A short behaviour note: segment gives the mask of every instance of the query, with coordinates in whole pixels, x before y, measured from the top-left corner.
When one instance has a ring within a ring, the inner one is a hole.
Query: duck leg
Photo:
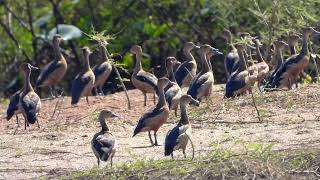
[[[142,93],[144,94],[144,106],[146,106],[147,98],[147,94],[146,93]]]
[[[98,88],[96,87],[94,87],[94,91],[96,97],[97,96],[99,95],[98,91]]]
[[[18,116],[17,114],[16,116],[17,126],[20,127]]]
[[[97,158],[97,159],[98,169],[100,165],[100,161],[98,157]]]
[[[158,146],[160,146],[157,141],[157,138],[156,131],[154,131],[155,144],[153,145]]]
[[[185,158],[186,158],[186,154],[185,149],[181,150],[183,151],[184,157]]]
[[[37,123],[39,129],[40,127],[39,122],[37,117],[37,121],[36,119]]]
[[[148,134],[151,144],[152,147],[154,145],[153,142],[150,131],[148,131]]]
[[[171,154],[172,161],[174,159],[173,156],[173,151]]]
[[[106,95],[103,93],[102,87],[103,86],[99,86],[100,95],[102,96]]]
[[[111,167],[113,166],[113,158],[114,154],[112,154],[110,159]]]
[[[53,92],[53,86],[49,86],[50,91],[51,95],[51,98],[54,99],[55,97],[55,96]]]
[[[89,101],[88,96],[86,96],[86,100],[88,105],[89,105]]]

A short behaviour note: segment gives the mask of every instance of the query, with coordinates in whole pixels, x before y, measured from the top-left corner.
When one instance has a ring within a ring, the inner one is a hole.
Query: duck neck
[[[245,56],[243,51],[238,51],[239,59],[239,66],[238,71],[240,71],[240,72],[245,70],[246,69],[245,62],[245,57],[243,56]]]
[[[187,110],[187,105],[185,104],[180,103],[180,112],[181,118],[179,122],[179,126],[189,124],[189,120]]]
[[[176,80],[173,72],[173,68],[171,64],[170,66],[166,67],[168,68],[168,72],[169,80],[176,83]]]
[[[300,54],[304,54],[305,55],[309,54],[308,45],[308,40],[309,36],[308,38],[309,35],[306,33],[304,33],[303,36],[302,45],[302,49]]]
[[[164,93],[164,89],[165,88],[161,87],[158,86],[159,95],[159,99],[157,104],[157,108],[159,109],[166,105],[166,102]]]
[[[206,56],[207,61],[209,66],[209,70],[212,71],[211,57],[214,55],[208,53]]]
[[[25,72],[25,76],[24,87],[24,92],[26,93],[32,91],[33,91],[33,89],[31,85],[30,78],[30,74],[31,74],[30,70],[29,70]]]
[[[188,62],[195,61],[195,60],[191,52],[191,50],[188,50],[184,49],[183,51],[185,56],[186,56]]]
[[[65,58],[62,58],[62,54],[60,49],[59,42],[55,41],[57,42],[54,42],[53,47],[55,56],[55,60],[58,61],[59,61]]]
[[[99,117],[99,121],[101,126],[101,131],[105,132],[108,131],[109,131],[109,129],[105,121],[105,118],[100,115]]]
[[[105,46],[101,45],[100,47],[102,59],[102,61],[107,61],[108,63],[109,60],[107,55],[107,51]]]
[[[264,60],[260,51],[259,45],[256,45],[257,58],[258,62],[264,62]]]
[[[136,73],[140,71],[142,68],[141,59],[142,61],[142,52],[138,52],[140,53],[136,53],[136,59],[134,72]]]
[[[296,54],[296,49],[294,43],[293,44],[290,40],[289,42],[288,45],[289,43],[290,54],[292,55]]]
[[[200,56],[203,68],[202,66],[202,73],[204,73],[208,72],[210,68],[209,67],[208,60],[207,62],[206,54],[205,53],[201,53]]]
[[[89,54],[88,52],[85,56],[85,67],[84,67],[86,71],[90,70],[91,68],[90,67],[89,58]]]

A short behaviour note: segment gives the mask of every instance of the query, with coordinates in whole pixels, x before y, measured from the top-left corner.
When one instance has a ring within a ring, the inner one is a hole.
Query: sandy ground
[[[132,134],[137,121],[142,114],[153,105],[152,95],[149,95],[148,106],[143,108],[143,96],[138,90],[132,90],[128,92],[131,99],[132,109],[128,110],[124,92],[100,97],[90,97],[90,106],[87,106],[85,99],[81,100],[77,107],[71,107],[69,97],[60,98],[61,105],[57,108],[55,116],[51,118],[58,100],[43,100],[40,118],[40,130],[35,125],[24,130],[22,117],[20,117],[20,125],[18,129],[14,118],[8,122],[3,119],[0,124],[0,179],[31,179],[43,177],[48,178],[56,178],[62,175],[68,175],[71,171],[89,169],[97,165],[96,160],[91,150],[90,143],[92,136],[100,130],[96,115],[92,115],[102,109],[108,109],[121,116],[121,118],[107,120],[110,128],[118,139],[118,150],[114,159],[114,163],[127,163],[138,159],[153,158],[157,159],[170,158],[164,156],[163,146],[149,147],[149,140],[146,132],[132,138]],[[274,144],[274,149],[305,148],[319,146],[320,128],[320,107],[319,102],[320,94],[318,85],[309,85],[290,91],[272,92],[264,94],[256,94],[256,102],[260,111],[260,115],[264,117],[261,123],[258,119],[255,109],[252,105],[251,95],[245,96],[231,100],[222,100],[223,93],[222,86],[215,86],[212,98],[204,102],[198,107],[190,107],[190,114],[193,125],[193,133],[192,137],[195,148],[196,157],[211,150],[218,144],[223,147],[234,149],[242,148],[234,142],[253,142],[265,144]],[[173,121],[179,120],[172,114],[167,124],[162,127],[158,133],[158,139],[162,145],[167,131],[174,126]],[[6,107],[1,104],[0,109],[4,115]],[[182,158],[181,152],[177,152],[175,158]],[[191,156],[191,150],[188,150],[187,155]],[[109,164],[104,162],[103,167]]]

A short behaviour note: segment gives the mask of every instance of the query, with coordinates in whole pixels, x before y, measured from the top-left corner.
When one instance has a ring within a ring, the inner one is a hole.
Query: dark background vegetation
[[[85,33],[90,34],[94,31],[100,32],[105,31],[109,34],[115,34],[115,39],[110,41],[108,48],[109,53],[120,53],[123,57],[119,62],[123,68],[119,70],[123,77],[129,78],[134,64],[133,58],[128,51],[133,44],[141,44],[145,53],[143,64],[146,69],[154,68],[156,76],[163,76],[165,71],[162,70],[165,58],[169,56],[177,56],[179,60],[183,60],[181,48],[185,42],[192,41],[198,44],[207,43],[226,52],[227,46],[218,34],[225,28],[229,29],[234,33],[245,31],[260,37],[265,43],[270,43],[281,35],[293,32],[301,32],[301,28],[305,26],[319,26],[320,6],[320,0],[202,0],[67,0],[0,0],[0,34],[1,40],[0,49],[0,97],[7,97],[13,92],[22,87],[22,77],[19,73],[19,63],[28,62],[41,68],[50,61],[51,40],[46,35],[59,24],[67,24],[75,26]],[[69,65],[67,75],[60,85],[68,95],[72,80],[79,71],[82,64],[82,56],[78,48],[88,45],[92,50],[96,49],[94,43],[89,41],[86,35],[81,37],[66,41],[61,45]],[[219,56],[213,63],[216,84],[226,81],[223,65],[224,56]],[[106,85],[105,89],[114,91],[118,89],[116,85],[110,86]],[[33,83],[40,72],[34,72],[32,77]],[[100,61],[98,59],[91,62],[91,67]],[[128,88],[132,86],[127,82]],[[113,77],[111,83],[115,81]]]

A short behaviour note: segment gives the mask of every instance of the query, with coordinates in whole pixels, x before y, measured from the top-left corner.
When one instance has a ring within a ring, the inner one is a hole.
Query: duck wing
[[[191,74],[192,69],[194,65],[193,63],[189,62],[185,62],[178,66],[178,67],[175,73],[175,78],[179,86],[181,86],[185,77],[190,73]]]
[[[85,73],[81,73],[76,76],[76,77],[73,81],[71,91],[71,95],[72,101],[71,99],[71,104],[77,104],[81,96],[82,92],[86,86],[91,80],[91,77],[89,76],[85,76]]]
[[[187,129],[188,129],[189,125],[185,125],[181,126],[177,126],[175,127],[171,130],[169,130],[166,136],[165,141],[165,156],[167,156],[171,154],[174,150],[175,146],[177,146],[180,142],[180,138],[182,134],[186,133]]]
[[[20,102],[23,109],[23,113],[24,113],[27,119],[27,120],[30,124],[34,124],[36,122],[37,118],[36,114],[37,112],[37,107],[39,106],[40,100],[39,96],[34,92],[32,92],[34,91],[30,92],[23,97],[21,97]]]
[[[156,93],[158,94],[157,81],[158,81],[157,77],[152,74],[148,72],[142,71],[140,71],[136,76],[136,77],[138,80],[146,83],[153,87]]]
[[[143,128],[147,127],[149,122],[155,117],[163,112],[164,112],[165,109],[163,108],[159,108],[161,109],[155,107],[150,110],[146,113],[140,118],[136,127],[134,131],[133,138],[136,134],[140,133]]]
[[[115,137],[109,134],[100,134],[102,135],[98,135],[94,140],[93,144],[93,148],[97,151],[99,155],[101,160],[106,161],[110,155],[112,151],[115,146]]]
[[[60,68],[63,65],[59,63],[56,62],[58,61],[53,61],[51,62],[47,65],[45,67],[41,72],[36,82],[36,87],[40,87],[44,81],[46,81],[50,75],[51,74],[56,70]]]
[[[18,106],[20,99],[21,92],[19,91],[17,92],[10,97],[10,102],[7,109],[7,115],[6,119],[9,120],[10,120],[15,113],[15,111],[19,110],[18,109]]]
[[[173,85],[168,89],[165,91],[165,97],[166,101],[168,104],[169,108],[171,108],[172,101],[177,94],[181,91],[180,87],[176,84]]]

